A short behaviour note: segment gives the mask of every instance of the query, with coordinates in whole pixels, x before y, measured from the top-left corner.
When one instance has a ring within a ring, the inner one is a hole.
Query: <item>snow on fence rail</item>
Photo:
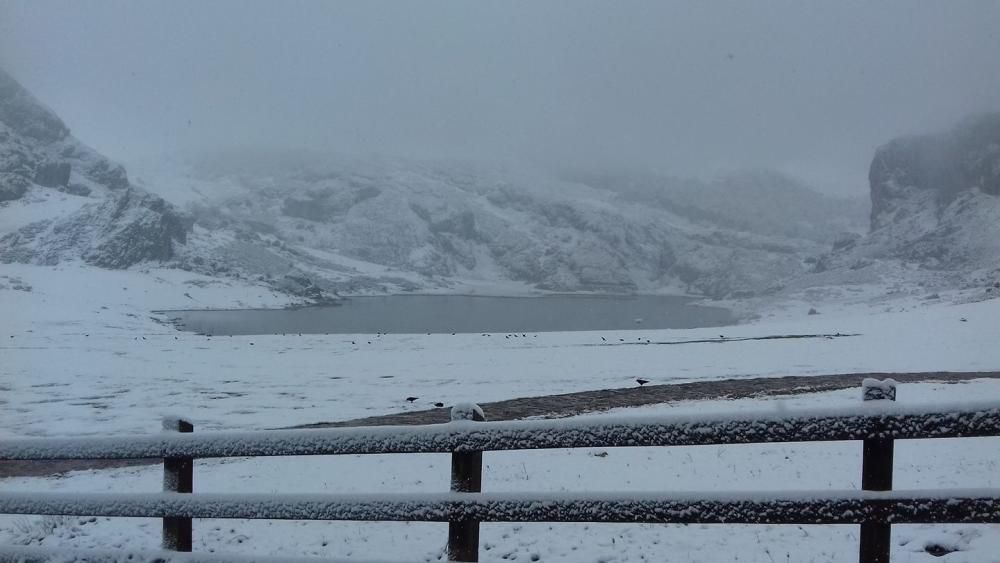
[[[765,524],[855,524],[886,521],[899,524],[931,523],[946,520],[950,523],[1000,523],[1000,500],[992,489],[960,490],[942,491],[800,491],[792,493],[688,492],[677,494],[563,493],[452,493],[344,495],[301,494],[194,494],[166,493],[85,494],[63,493],[0,493],[0,513],[18,514],[156,518],[179,516],[190,518],[233,519],[441,522],[464,521],[491,522],[539,522]]]
[[[993,436],[1000,434],[1000,401],[977,404],[902,406],[865,405],[837,409],[716,415],[625,417],[615,418],[488,422],[453,421],[449,424],[210,433],[61,439],[16,439],[0,441],[0,460],[132,459],[151,458],[200,458],[404,453],[436,453],[593,447],[661,446],[860,440],[874,438],[907,439]]]
[[[151,551],[76,549],[53,548],[29,546],[0,546],[0,563],[141,563],[145,562],[166,563],[388,563],[383,561],[348,559],[269,557],[208,553],[182,553],[170,551]]]
[[[1000,490],[892,491],[893,442],[900,439],[1000,436],[1000,402],[906,407],[894,405],[895,384],[867,379],[863,385],[864,403],[852,408],[778,413],[743,413],[731,415],[633,417],[486,423],[480,409],[472,404],[455,406],[450,423],[442,425],[196,434],[189,422],[173,420],[164,423],[171,432],[156,436],[108,438],[0,440],[0,460],[105,459],[164,458],[164,494],[133,494],[0,493],[0,513],[163,518],[164,548],[177,551],[191,551],[191,518],[285,519],[449,522],[448,558],[452,561],[478,561],[479,522],[635,522],[658,523],[861,524],[860,562],[888,563],[892,523],[1000,523]],[[822,441],[863,440],[862,491],[804,491],[789,493],[699,493],[639,495],[601,494],[481,494],[482,451],[591,447],[656,446]],[[452,453],[452,493],[411,495],[249,495],[193,494],[193,458],[389,453]]]

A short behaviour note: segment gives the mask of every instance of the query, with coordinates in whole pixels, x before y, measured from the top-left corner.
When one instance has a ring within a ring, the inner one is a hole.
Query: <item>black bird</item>
[[[967,319],[965,318],[960,318],[960,321],[963,322],[967,322]]]
[[[606,341],[606,338],[602,336],[601,339],[602,341]]]
[[[442,408],[444,407],[444,403],[440,402],[436,402],[432,405],[437,408]]]
[[[252,346],[255,345],[254,342],[252,342],[248,343]]]
[[[624,342],[624,339],[623,338],[619,338],[620,343],[621,342]]]
[[[639,385],[640,387],[644,385],[649,382],[649,380],[641,378],[637,378],[636,381]]]
[[[352,346],[353,345],[356,345],[356,342],[355,341],[351,341]]]
[[[725,336],[723,335],[719,335],[720,340],[721,339],[725,339]]]
[[[410,403],[412,403],[418,399],[419,398],[414,396],[410,396],[405,399],[405,400]]]

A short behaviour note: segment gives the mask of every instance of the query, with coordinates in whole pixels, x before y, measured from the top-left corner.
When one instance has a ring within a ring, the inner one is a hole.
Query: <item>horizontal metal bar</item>
[[[988,436],[1000,436],[1000,403],[904,406],[879,401],[841,409],[794,411],[745,412],[729,415],[617,417],[526,421],[482,422],[461,421],[425,426],[395,426],[244,432],[171,433],[104,438],[18,439],[0,441],[0,460],[190,458],[490,451],[590,447],[662,446],[853,440],[876,438],[913,439]]]
[[[345,559],[279,557],[210,553],[182,553],[170,551],[105,550],[79,549],[64,547],[53,548],[49,547],[5,546],[0,545],[0,563],[64,563],[68,561],[92,563],[254,563],[388,563],[384,561]]]
[[[1000,523],[1000,490],[908,491],[878,492],[860,491],[815,491],[763,494],[741,493],[630,494],[514,493],[500,494],[452,493],[413,495],[240,495],[163,493],[143,494],[0,493],[0,513],[113,517],[177,517],[239,519],[389,521],[563,522],[801,524],[855,524],[869,522],[914,523]]]

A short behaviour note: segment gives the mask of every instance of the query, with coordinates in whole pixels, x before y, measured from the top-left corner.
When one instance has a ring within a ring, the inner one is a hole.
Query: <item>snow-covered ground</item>
[[[152,309],[200,306],[274,306],[284,302],[265,288],[232,285],[173,270],[111,272],[73,266],[46,267],[7,265],[2,273],[32,287],[32,291],[1,290],[0,383],[6,403],[0,411],[0,433],[11,435],[57,435],[156,431],[161,415],[184,414],[201,429],[262,428],[353,418],[465,401],[487,402],[517,397],[631,386],[637,376],[658,383],[732,377],[871,371],[974,371],[1000,368],[1000,299],[955,306],[918,300],[893,302],[893,313],[883,313],[884,306],[822,306],[820,315],[808,315],[806,306],[782,311],[753,323],[719,329],[658,330],[546,333],[515,339],[468,334],[199,336],[180,332],[153,319]],[[860,336],[832,339],[775,340],[657,346],[621,346],[619,340],[664,342],[697,339],[841,332]],[[407,396],[420,397],[413,405],[404,400]]]
[[[287,301],[266,288],[219,281],[173,270],[112,272],[66,264],[55,267],[4,265],[0,273],[0,437],[156,432],[162,415],[182,415],[193,420],[198,430],[263,428],[427,408],[432,402],[487,401],[633,385],[637,376],[659,383],[731,377],[870,371],[994,370],[1000,368],[1000,299],[959,304],[963,295],[942,295],[940,299],[899,298],[874,305],[825,303],[817,315],[807,315],[805,303],[780,309],[752,323],[721,329],[548,333],[521,339],[464,335],[201,336],[178,332],[158,321],[152,310],[171,308],[281,306]],[[860,444],[822,444],[633,449],[492,453],[486,455],[485,491],[623,491],[843,489],[859,486]],[[483,527],[483,560],[598,561],[851,561],[857,549],[856,527],[490,524]],[[448,456],[393,456],[209,461],[197,463],[196,490],[208,492],[415,492],[448,490]],[[442,525],[199,521],[196,525],[197,547],[227,551],[401,559],[439,554],[446,534]],[[901,443],[897,448],[896,487],[1000,487],[1000,438]],[[34,541],[46,545],[156,547],[159,531],[158,521],[7,517],[0,521],[0,543]],[[993,526],[894,527],[895,561],[931,561],[923,547],[931,540],[964,550],[947,556],[947,561],[1000,561],[1000,528]],[[0,480],[1,490],[154,491],[161,485],[158,467],[77,472],[60,478],[15,478]],[[857,389],[774,400],[709,401],[638,409],[645,413],[847,404],[860,401]],[[911,384],[900,387],[900,403],[1000,398],[1000,383],[983,380],[964,384]],[[860,334],[849,338],[751,341],[660,346],[622,346],[618,339],[668,341],[838,332]]]

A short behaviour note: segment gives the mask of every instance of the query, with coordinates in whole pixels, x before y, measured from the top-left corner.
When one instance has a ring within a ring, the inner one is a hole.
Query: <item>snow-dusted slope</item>
[[[871,166],[870,177],[872,202],[871,231],[867,236],[839,241],[832,252],[818,260],[815,271],[819,274],[894,270],[897,278],[922,279],[928,284],[949,287],[980,287],[1000,293],[1000,113],[969,117],[950,131],[930,135],[906,137],[891,141],[877,151]]]
[[[64,260],[80,259],[98,267],[123,268],[148,260],[167,260],[173,257],[175,245],[184,244],[190,223],[162,199],[132,186],[123,168],[100,155],[71,136],[65,124],[8,75],[0,69],[0,228],[0,262],[54,264]]]
[[[468,283],[513,283],[544,290],[639,291],[685,291],[715,296],[763,293],[783,280],[807,271],[806,257],[822,252],[833,236],[793,236],[776,229],[751,229],[732,220],[732,214],[697,214],[693,206],[652,204],[607,181],[568,180],[538,169],[453,162],[422,162],[380,158],[355,159],[303,152],[243,151],[193,158],[167,169],[162,163],[140,168],[137,175],[167,198],[185,202],[196,219],[194,243],[187,246],[181,266],[206,273],[238,271],[277,279],[290,273],[332,290],[362,290],[397,272],[396,287],[448,287]],[[801,214],[801,205],[784,213],[789,222]],[[850,213],[845,210],[841,224],[851,225]],[[808,190],[783,186],[789,193]]]

